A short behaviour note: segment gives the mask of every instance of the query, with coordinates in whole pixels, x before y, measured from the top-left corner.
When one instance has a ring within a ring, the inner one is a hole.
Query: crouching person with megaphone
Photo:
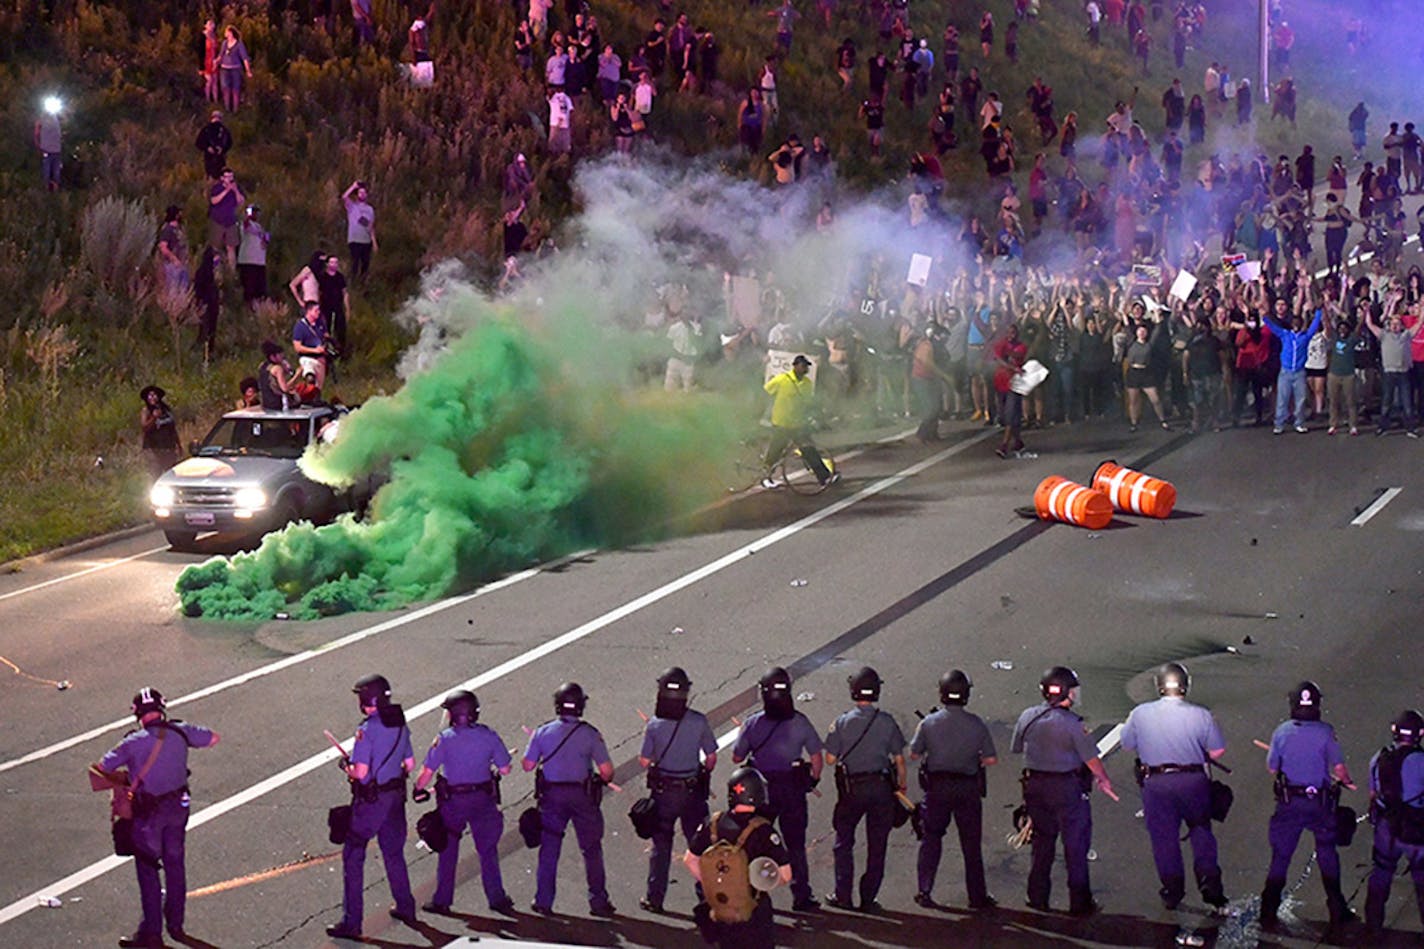
[[[705,900],[696,907],[694,915],[705,941],[729,949],[760,949],[774,946],[773,908],[768,891],[792,881],[789,853],[771,823],[756,812],[767,805],[767,785],[761,772],[745,766],[731,774],[727,792],[731,810],[714,814],[693,835],[683,862],[701,885]]]

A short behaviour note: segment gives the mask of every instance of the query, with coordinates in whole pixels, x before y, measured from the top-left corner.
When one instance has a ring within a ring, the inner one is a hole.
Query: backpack
[[[763,817],[753,817],[735,840],[718,839],[700,855],[701,881],[705,899],[714,922],[729,924],[745,923],[751,920],[757,901],[757,895],[750,885],[749,857],[744,846],[753,832],[768,823]],[[711,827],[718,827],[724,813],[713,814]]]
[[[1380,752],[1377,768],[1377,778],[1379,787],[1378,802],[1382,815],[1387,822],[1393,835],[1402,843],[1412,845],[1424,844],[1424,808],[1413,805],[1421,803],[1418,797],[1405,801],[1402,780],[1402,765],[1410,755],[1420,752],[1420,748],[1410,747],[1405,748],[1393,747]]]

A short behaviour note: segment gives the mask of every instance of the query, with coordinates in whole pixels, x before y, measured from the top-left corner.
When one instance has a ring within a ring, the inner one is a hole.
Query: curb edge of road
[[[0,563],[0,575],[10,575],[23,572],[28,568],[87,551],[103,545],[128,539],[155,530],[153,524],[145,523],[101,534],[83,538],[63,545],[23,557]]]

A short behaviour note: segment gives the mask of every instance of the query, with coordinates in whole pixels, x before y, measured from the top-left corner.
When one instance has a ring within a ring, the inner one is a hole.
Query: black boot
[[[1261,894],[1260,921],[1263,928],[1272,928],[1278,923],[1278,912],[1281,902],[1284,886],[1284,882],[1276,882],[1268,880]]]
[[[1163,879],[1159,894],[1165,908],[1169,910],[1175,910],[1185,896],[1185,877],[1171,877]]]
[[[1224,907],[1228,902],[1224,893],[1221,872],[1218,870],[1198,875],[1197,883],[1203,899],[1207,904],[1217,909]]]
[[[1325,892],[1331,931],[1337,931],[1359,919],[1350,908],[1343,894],[1339,877],[1322,877],[1322,882]]]

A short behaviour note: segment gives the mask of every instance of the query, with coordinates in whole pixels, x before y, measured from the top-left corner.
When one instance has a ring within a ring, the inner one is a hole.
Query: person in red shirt
[[[1011,323],[1004,334],[993,344],[992,355],[995,367],[994,385],[999,401],[999,417],[1004,429],[1003,439],[995,454],[1006,459],[1011,451],[1020,451],[1024,446],[1020,433],[1023,411],[1023,396],[1012,389],[1010,383],[1015,374],[1021,370],[1027,357],[1027,347],[1019,338],[1019,329],[1017,323]]]
[[[1257,313],[1253,311],[1247,317],[1236,338],[1235,390],[1232,417],[1233,427],[1238,424],[1248,389],[1252,392],[1255,408],[1255,425],[1263,425],[1263,410],[1266,406],[1264,391],[1273,384],[1266,367],[1271,355],[1271,330],[1261,322]]]

